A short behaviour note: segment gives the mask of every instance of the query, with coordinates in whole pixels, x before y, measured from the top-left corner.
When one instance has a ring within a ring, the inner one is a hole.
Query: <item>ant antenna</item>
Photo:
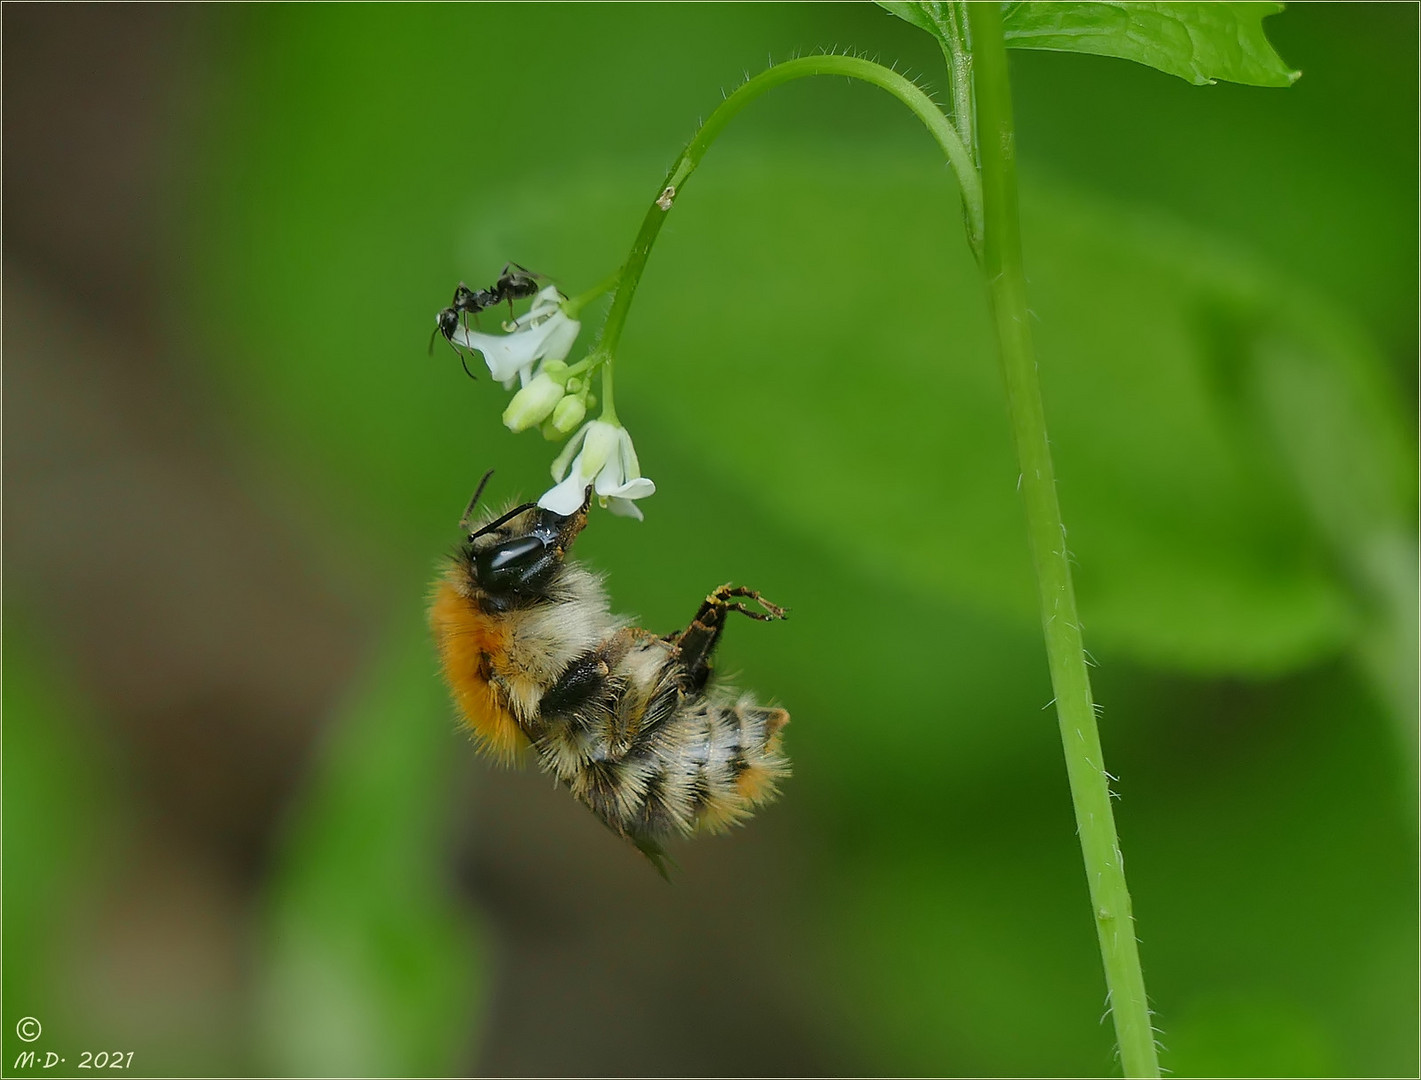
[[[451,347],[459,358],[464,371],[467,377],[474,381],[478,381],[478,377],[468,368],[467,364],[466,353],[455,344],[451,338],[446,337]],[[436,326],[436,334],[441,331]],[[433,339],[431,339],[431,350],[433,343]]]
[[[467,377],[474,381],[478,381],[477,377],[468,367],[465,351],[460,348],[454,341],[454,325],[446,320],[445,316],[452,320],[456,317],[456,308],[450,307],[441,312],[436,321],[436,326],[431,335],[428,351],[429,355],[433,354],[435,338],[442,334],[453,350],[460,359],[463,369]],[[467,324],[464,322],[464,329],[467,334]]]

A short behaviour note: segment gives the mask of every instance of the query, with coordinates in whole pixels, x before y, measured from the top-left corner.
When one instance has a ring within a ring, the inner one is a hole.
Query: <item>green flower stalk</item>
[[[1122,1065],[1127,1076],[1157,1077],[1159,1070],[1132,915],[1090,686],[1082,636],[1031,337],[1017,203],[1014,130],[1001,17],[995,4],[967,4],[967,19],[973,46],[973,80],[982,165],[985,230],[980,258],[996,332],[1012,427],[1022,476],[1021,493],[1039,589],[1040,610],[1062,742]]]

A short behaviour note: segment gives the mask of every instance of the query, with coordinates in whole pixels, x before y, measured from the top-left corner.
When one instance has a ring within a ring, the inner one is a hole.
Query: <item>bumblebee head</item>
[[[505,611],[528,605],[547,596],[549,587],[561,568],[574,539],[586,524],[593,489],[589,484],[582,506],[572,514],[565,516],[531,503],[521,505],[470,532],[462,555],[483,606],[492,611]]]

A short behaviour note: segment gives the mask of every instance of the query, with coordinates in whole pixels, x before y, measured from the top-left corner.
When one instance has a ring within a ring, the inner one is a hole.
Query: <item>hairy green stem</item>
[[[1090,687],[1031,338],[1019,226],[1011,97],[1000,13],[996,3],[967,4],[973,51],[979,146],[981,152],[985,224],[983,264],[1005,380],[1012,428],[1022,473],[1021,490],[1040,593],[1041,614],[1067,769],[1122,1066],[1127,1077],[1159,1077],[1159,1069],[1133,920]]]
[[[896,96],[921,120],[938,143],[957,176],[965,209],[970,239],[982,236],[982,209],[980,180],[968,148],[954,127],[924,91],[904,76],[873,62],[852,56],[826,55],[790,60],[772,67],[741,85],[717,107],[676,160],[648,211],[621,272],[612,303],[594,350],[603,354],[603,417],[613,421],[611,385],[613,361],[633,298],[652,246],[669,211],[707,150],[731,119],[753,100],[774,87],[801,78],[820,75],[843,76],[868,82]]]
[[[564,314],[573,319],[578,318],[582,309],[586,306],[614,288],[620,279],[620,269],[603,280],[591,289],[577,296],[563,302],[561,306]]]

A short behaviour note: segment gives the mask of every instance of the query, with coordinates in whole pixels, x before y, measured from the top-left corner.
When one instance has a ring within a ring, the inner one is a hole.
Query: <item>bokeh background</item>
[[[498,426],[506,395],[425,342],[456,281],[485,284],[512,258],[580,292],[619,264],[669,161],[724,92],[771,60],[823,48],[858,49],[943,88],[942,62],[927,37],[869,5],[4,6],[4,1058],[54,1051],[73,1072],[83,1051],[133,1051],[133,1074],[1111,1074],[1117,1066],[1047,680],[999,376],[952,179],[914,119],[876,89],[811,79],[756,103],[715,147],[668,219],[627,326],[618,407],[659,490],[640,525],[599,513],[578,545],[622,609],[660,631],[684,624],[707,587],[733,578],[794,609],[789,623],[731,627],[720,668],[790,709],[795,777],[747,829],[678,846],[671,886],[533,768],[503,773],[480,761],[453,721],[423,627],[424,592],[477,477],[496,465],[493,497],[537,496],[555,448]],[[1167,1067],[1184,1076],[1417,1075],[1416,659],[1417,11],[1413,5],[1300,5],[1267,22],[1281,55],[1305,75],[1291,90],[1195,86],[1125,61],[1014,52],[1026,250],[1044,390],[1145,963]],[[43,1021],[39,1042],[17,1041],[22,1016]]]

